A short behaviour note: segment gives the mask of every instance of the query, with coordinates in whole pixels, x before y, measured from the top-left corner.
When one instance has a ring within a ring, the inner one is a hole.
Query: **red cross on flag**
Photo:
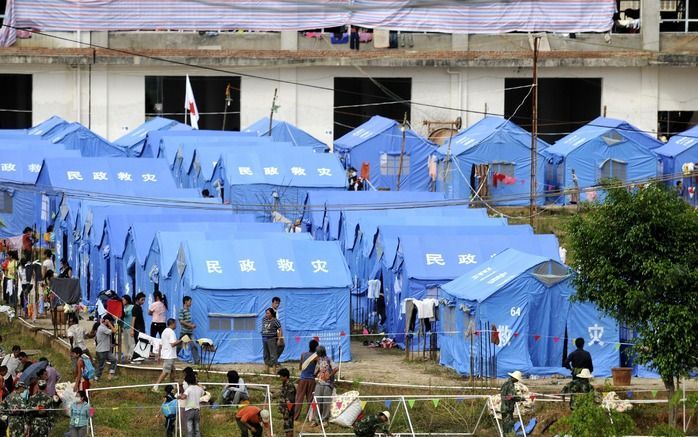
[[[185,106],[184,104],[185,111],[189,112],[190,122],[191,126],[195,129],[198,129],[199,112],[195,101],[193,92],[190,81],[189,77],[187,74],[186,79]]]

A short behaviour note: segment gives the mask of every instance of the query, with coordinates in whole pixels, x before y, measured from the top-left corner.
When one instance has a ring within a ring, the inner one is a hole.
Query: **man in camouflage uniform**
[[[281,377],[282,385],[279,395],[279,404],[278,409],[283,418],[285,437],[294,437],[294,420],[296,392],[295,385],[290,380],[290,373],[287,368],[282,368],[276,373]]]
[[[520,402],[524,399],[517,395],[515,384],[523,378],[523,374],[519,371],[507,374],[511,377],[504,383],[501,389],[501,406],[500,410],[502,418],[502,430],[505,435],[514,434],[514,425],[518,421],[514,419],[515,406],[517,402]]]
[[[57,404],[51,396],[46,393],[47,381],[39,379],[38,384],[39,391],[34,395],[29,398],[29,408],[36,411],[32,411],[31,422],[31,437],[48,437],[51,429],[53,412],[52,410]]]
[[[354,424],[353,429],[356,437],[374,437],[377,432],[380,432],[387,435],[392,435],[389,431],[389,427],[390,411],[384,411],[378,414],[365,417]]]
[[[9,435],[12,437],[24,437],[28,436],[28,412],[26,411],[28,407],[28,391],[25,383],[20,381],[13,392],[5,398],[0,407],[3,411],[3,415],[8,416],[8,421]]]
[[[570,408],[573,410],[575,406],[576,394],[581,393],[589,393],[593,391],[593,387],[590,383],[590,379],[593,377],[589,369],[584,368],[574,377],[572,381],[564,386],[562,390],[562,394],[571,394],[570,399]]]

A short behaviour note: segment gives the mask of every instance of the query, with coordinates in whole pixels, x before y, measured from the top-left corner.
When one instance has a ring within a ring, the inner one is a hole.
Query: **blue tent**
[[[309,191],[305,203],[304,221],[309,224],[311,232],[316,240],[328,239],[329,223],[339,224],[342,211],[346,210],[395,209],[420,208],[433,202],[444,201],[443,193],[400,191]]]
[[[242,131],[252,133],[260,137],[270,137],[276,142],[287,142],[291,143],[295,146],[306,147],[310,147],[315,151],[321,153],[329,151],[329,147],[325,144],[308,133],[297,127],[287,122],[276,119],[272,120],[271,135],[269,135],[269,118],[265,116]]]
[[[84,157],[122,157],[126,156],[126,152],[123,148],[116,146],[79,123],[73,122],[64,125],[52,131],[50,135],[45,135],[44,138],[54,143],[61,144],[71,150],[79,150]]]
[[[0,161],[0,203],[0,220],[3,225],[0,229],[0,237],[8,237],[20,235],[25,227],[36,227],[38,231],[45,230],[52,220],[48,214],[41,214],[42,195],[34,189],[44,158],[56,156],[72,156],[74,160],[80,153],[69,151],[54,147],[52,149],[44,148],[34,148],[30,151],[20,148],[2,150]]]
[[[449,143],[442,145],[438,150],[441,157],[440,168],[443,179],[440,183],[448,198],[469,199],[477,192],[480,196],[486,186],[488,192],[485,198],[498,205],[524,205],[529,203],[531,167],[531,135],[526,131],[515,124],[501,117],[488,116],[454,136]],[[544,181],[545,158],[541,151],[548,147],[547,143],[539,139],[537,145],[537,194],[542,194],[545,188]],[[486,170],[486,181],[478,169]],[[543,204],[543,196],[538,196],[538,203]]]
[[[214,170],[211,183],[225,188],[224,199],[234,205],[237,211],[255,214],[259,221],[269,220],[271,211],[275,210],[291,219],[300,218],[308,190],[344,190],[346,186],[345,174],[335,154],[314,153],[311,149],[274,145],[272,154],[268,145],[266,149],[243,147],[237,148],[234,154],[225,154]]]
[[[433,187],[428,168],[428,160],[437,150],[436,145],[423,138],[410,129],[403,131],[405,140],[403,149],[403,132],[398,122],[379,116],[374,116],[370,120],[338,139],[334,143],[334,152],[339,154],[345,168],[353,167],[360,171],[363,163],[367,163],[370,167],[370,184],[377,189],[398,190],[398,174],[401,190],[422,191],[429,191]]]
[[[656,150],[662,143],[622,120],[600,117],[559,140],[544,151],[547,157],[546,182],[552,189],[567,189],[574,188],[571,171],[575,171],[580,189],[596,186],[601,179],[613,177],[623,182],[638,181],[645,181],[657,175]],[[588,200],[588,192],[580,192],[580,200]],[[556,196],[553,200],[565,203],[564,197]]]
[[[619,327],[615,320],[600,313],[594,304],[590,303],[572,302],[570,306],[567,322],[567,335],[570,342],[569,351],[574,350],[573,341],[580,337],[585,339],[585,348],[592,356],[594,367],[594,375],[598,377],[607,377],[611,375],[611,369],[620,366],[619,346],[620,336]],[[658,377],[646,375],[642,377]]]
[[[508,227],[492,227],[483,231],[476,227],[471,230],[462,227],[457,233],[439,238],[412,235],[400,237],[398,250],[394,260],[386,259],[387,268],[383,267],[382,276],[384,285],[389,292],[385,294],[387,322],[386,329],[394,334],[400,344],[404,336],[396,334],[405,332],[405,316],[402,310],[405,299],[422,300],[426,298],[438,298],[437,288],[442,285],[459,277],[476,266],[484,264],[501,252],[507,249],[525,250],[531,254],[548,258],[559,263],[559,245],[555,235],[529,235],[526,228],[516,228],[516,232],[498,232]],[[438,332],[438,328],[432,327],[432,332]]]
[[[200,189],[206,186],[208,181],[210,181],[214,169],[223,154],[234,152],[236,147],[263,147],[273,145],[291,146],[291,143],[274,143],[267,137],[240,137],[233,140],[222,143],[215,141],[211,143],[203,142],[198,143],[195,147],[190,147],[182,148],[181,153],[181,170],[179,170],[181,185],[185,187],[198,188]]]
[[[114,141],[113,144],[125,150],[128,156],[140,156],[148,134],[151,132],[159,131],[182,130],[189,130],[192,128],[178,121],[160,117],[155,117],[148,120],[133,130]]]
[[[27,134],[33,136],[46,137],[51,136],[55,132],[68,124],[68,122],[60,117],[56,116],[50,117],[50,118],[27,130]]]
[[[675,185],[679,179],[673,179],[683,174],[682,180],[684,187],[695,187],[696,184],[688,166],[684,174],[684,164],[691,164],[695,170],[695,165],[698,161],[698,125],[679,134],[672,136],[666,144],[653,150],[657,155],[659,162],[659,167],[658,171],[661,176],[666,176],[669,184]],[[683,197],[695,205],[698,196],[689,196],[688,189],[684,189]]]
[[[279,296],[283,302],[279,316],[286,340],[286,348],[280,360],[296,359],[307,347],[307,341],[317,336],[336,360],[340,358],[340,345],[342,361],[350,360],[349,321],[349,273],[339,247],[334,242],[298,241],[283,238],[259,240],[209,241],[189,242],[183,245],[170,273],[176,279],[175,293],[179,302],[184,294],[193,297],[192,320],[198,326],[195,336],[211,338],[217,347],[216,362],[260,362],[262,358],[262,344],[259,332],[262,318],[273,296]]]
[[[568,375],[569,371],[560,367],[562,362],[566,327],[570,334],[582,331],[582,326],[592,321],[613,331],[616,324],[603,317],[592,307],[578,307],[571,318],[569,297],[574,293],[569,269],[552,258],[533,255],[513,249],[508,249],[441,287],[439,292],[441,321],[441,332],[438,339],[441,350],[440,363],[464,374],[483,375],[490,364],[482,351],[489,347],[496,359],[497,377],[505,377],[507,373],[517,370],[527,373],[543,375],[556,374]],[[610,375],[611,361],[603,357],[593,371],[598,376]],[[492,325],[497,328],[499,344],[490,344]],[[618,356],[614,342],[612,334],[605,345]]]

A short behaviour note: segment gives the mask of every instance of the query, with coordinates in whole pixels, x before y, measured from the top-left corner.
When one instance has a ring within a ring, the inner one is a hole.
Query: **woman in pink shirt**
[[[159,334],[161,335],[166,326],[165,323],[167,311],[167,301],[160,291],[155,291],[153,295],[154,301],[148,308],[148,314],[152,316],[150,331],[150,336],[155,338]]]

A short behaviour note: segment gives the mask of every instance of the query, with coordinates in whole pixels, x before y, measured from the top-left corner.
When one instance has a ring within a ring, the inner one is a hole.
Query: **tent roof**
[[[271,137],[275,141],[291,142],[294,146],[309,147],[316,149],[330,150],[327,145],[303,130],[290,123],[277,119],[272,120]],[[264,117],[247,127],[243,132],[250,132],[262,137],[269,135],[269,117]]]
[[[662,143],[643,132],[634,126],[622,120],[610,118],[599,117],[557,141],[554,145],[546,149],[546,153],[555,155],[566,156],[588,142],[604,136],[610,131],[614,131],[622,136],[626,139],[634,142],[640,146],[649,149],[654,149],[662,145]]]
[[[196,159],[197,155],[210,153],[219,155],[215,157],[216,161],[224,154],[229,153],[233,153],[237,147],[262,147],[273,144],[283,144],[281,143],[274,143],[267,137],[258,137],[246,136],[232,138],[222,143],[218,141],[209,142],[203,141],[197,144],[193,147],[189,147],[185,142],[180,149],[180,153],[182,157],[182,166],[186,171],[190,170],[193,163]],[[215,163],[211,168],[206,168],[209,166],[202,166],[202,169],[206,170],[210,175],[215,167]],[[290,147],[291,143],[283,143]]]
[[[153,131],[148,133],[142,153],[148,148],[154,157],[159,156],[161,152],[160,147],[163,139],[167,138],[178,137],[181,141],[179,142],[191,141],[191,138],[224,137],[233,138],[237,136],[252,136],[252,134],[231,131],[209,130],[194,130],[184,124],[180,130],[177,124],[173,129],[169,130]],[[167,141],[171,142],[172,140]]]
[[[249,148],[237,148],[234,154],[224,154],[222,159],[226,172],[227,184],[232,185],[241,185],[262,184],[280,186],[324,188],[344,188],[346,184],[345,172],[337,156],[329,153],[316,153],[306,148],[274,146],[273,153],[269,153],[269,149]]]
[[[695,126],[679,134],[672,136],[666,144],[656,149],[655,152],[659,155],[670,157],[675,157],[690,149],[698,143],[698,126]]]
[[[98,135],[80,123],[74,122],[63,125],[59,128],[54,130],[51,134],[46,137],[52,142],[61,144],[66,143],[68,136],[72,134],[79,134],[79,139],[80,149],[85,156],[85,152],[91,155],[99,154],[106,155],[108,150],[109,156],[125,156],[125,152],[123,148],[113,144],[104,138]],[[97,143],[101,149],[97,152],[90,150],[86,150],[81,146],[87,144],[92,141],[94,147]]]
[[[163,160],[148,158],[110,158],[106,157],[92,158],[84,157],[78,160],[69,158],[47,158],[38,182],[56,190],[76,190],[87,196],[96,196],[100,194],[111,194],[118,195],[171,197],[177,190],[169,168]]]
[[[350,274],[343,256],[338,245],[334,242],[288,240],[283,237],[274,238],[270,235],[269,239],[225,241],[190,241],[182,246],[186,268],[189,269],[190,285],[192,289],[228,290],[233,289],[247,289],[251,290],[284,288],[297,289],[312,289],[345,288],[351,284]],[[183,257],[178,257],[177,264]]]
[[[367,209],[366,206],[380,204],[383,209],[407,207],[426,204],[430,201],[444,201],[444,193],[401,191],[308,191],[305,204],[310,208],[310,215],[314,224],[321,223],[326,213],[338,223],[342,210],[356,210]]]
[[[175,120],[159,117],[155,117],[146,121],[135,129],[127,133],[113,142],[115,145],[130,149],[135,147],[142,143],[150,132],[173,129],[176,126],[180,128],[185,125]]]
[[[381,245],[386,262],[391,266],[396,257],[400,243],[405,237],[410,237],[428,235],[432,238],[442,239],[438,237],[464,236],[495,235],[501,236],[526,235],[533,235],[533,230],[531,226],[525,224],[517,225],[497,226],[474,224],[445,225],[439,220],[435,220],[430,223],[426,223],[418,225],[395,225],[391,224],[378,226],[376,233],[373,239],[373,250],[377,245]]]
[[[0,161],[0,181],[11,182],[25,184],[35,184],[43,164],[44,158],[53,157],[71,157],[74,159],[81,156],[78,151],[70,151],[55,147],[50,148],[32,148],[31,151],[12,149],[2,150]]]
[[[490,234],[480,233],[451,235],[446,238],[434,238],[410,235],[400,238],[400,251],[404,259],[407,274],[412,278],[423,280],[447,280],[454,279],[478,266],[484,266],[490,259],[494,259],[498,254],[508,249],[524,250],[529,254],[559,261],[559,245],[557,239],[554,235],[497,235],[496,231],[503,228],[497,227],[492,229]]]
[[[525,273],[532,268],[549,261],[557,262],[550,258],[527,253],[514,249],[507,249],[494,257],[478,265],[459,277],[441,287],[445,292],[457,298],[481,302],[505,287],[508,283]]]
[[[509,120],[496,116],[487,116],[469,127],[460,132],[451,139],[450,143],[445,143],[439,147],[438,153],[444,156],[449,154],[456,156],[465,153],[474,148],[481,143],[491,139],[499,135],[506,134],[510,137],[506,143],[514,143],[526,148],[530,149],[531,145],[531,134]],[[538,149],[539,153],[550,145],[544,141],[538,138]]]
[[[334,141],[335,151],[348,151],[360,145],[368,142],[372,139],[386,135],[392,135],[401,136],[400,123],[394,120],[380,116],[374,116],[367,121],[338,139]],[[417,138],[428,145],[434,145],[411,129],[407,129],[405,133],[406,137],[412,137]]]
[[[53,116],[48,119],[29,129],[27,132],[28,135],[34,135],[42,137],[46,135],[50,135],[53,131],[62,126],[68,124],[68,122],[60,117],[56,116]]]

